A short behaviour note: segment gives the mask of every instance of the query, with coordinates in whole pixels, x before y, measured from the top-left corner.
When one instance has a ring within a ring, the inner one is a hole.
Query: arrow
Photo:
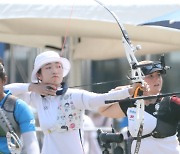
[[[145,100],[153,99],[158,98],[166,97],[167,96],[180,95],[180,92],[172,92],[174,93],[169,93],[156,95],[142,96],[134,98],[129,98],[118,100],[109,100],[105,101],[105,104],[110,104],[115,102],[119,102],[123,103],[124,102],[128,102],[126,103],[130,102],[142,99]]]

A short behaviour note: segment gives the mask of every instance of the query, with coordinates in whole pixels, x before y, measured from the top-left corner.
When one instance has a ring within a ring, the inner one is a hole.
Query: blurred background
[[[31,72],[32,72],[34,60],[37,54],[46,50],[54,50],[71,61],[72,67],[70,74],[65,79],[69,86],[84,89],[95,92],[101,93],[106,92],[117,86],[129,84],[127,77],[130,69],[121,40],[122,34],[115,20],[109,12],[96,2],[92,0],[58,0],[45,1],[39,0],[24,1],[18,0],[0,0],[0,56],[3,60],[8,74],[8,83],[19,82],[30,82]],[[163,93],[180,91],[180,87],[179,83],[180,73],[179,69],[180,63],[180,17],[180,4],[179,0],[113,0],[102,0],[100,1],[118,16],[119,22],[123,24],[128,33],[133,45],[141,45],[142,49],[135,54],[138,60],[159,60],[161,55],[164,54],[166,65],[171,66],[171,69],[167,71],[167,75],[164,76]],[[86,112],[92,121],[91,129],[87,128],[87,132],[95,132],[93,138],[97,139],[96,128],[102,127],[106,131],[111,131],[111,125],[118,131],[128,125],[125,119],[111,119],[102,117],[93,112]]]

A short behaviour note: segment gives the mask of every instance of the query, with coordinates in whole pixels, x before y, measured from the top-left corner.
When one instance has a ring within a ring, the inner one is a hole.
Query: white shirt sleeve
[[[124,89],[115,91],[107,92],[109,93],[99,94],[91,92],[90,92],[83,90],[80,92],[80,89],[79,92],[80,93],[82,94],[81,95],[77,93],[79,95],[74,95],[73,99],[74,101],[75,106],[80,109],[95,110],[102,106],[106,106],[105,101],[109,100],[113,100],[124,99],[130,96],[129,91],[128,93],[128,88]]]
[[[23,144],[25,148],[26,153],[29,154],[40,154],[39,146],[38,141],[36,136],[36,132],[35,131],[31,131],[31,132],[24,133],[22,134]]]
[[[28,92],[28,89],[30,84],[28,83],[14,83],[6,85],[4,87],[5,90],[10,90],[10,91],[13,95],[17,95],[21,94],[25,92]]]
[[[34,105],[32,105],[31,98],[31,92],[28,91],[29,85],[31,84],[27,83],[11,83],[13,84],[9,84],[4,86],[4,90],[9,90],[12,94],[13,95],[21,99],[27,103],[27,104],[33,106],[34,108]]]

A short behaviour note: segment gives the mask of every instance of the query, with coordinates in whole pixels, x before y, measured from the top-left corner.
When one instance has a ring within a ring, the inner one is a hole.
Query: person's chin
[[[159,86],[154,86],[154,90],[158,92],[162,91],[161,90],[161,87]]]
[[[156,91],[152,93],[152,95],[156,95],[160,94],[160,91]]]
[[[53,79],[52,84],[59,85],[60,85],[62,81],[60,80],[54,80]]]

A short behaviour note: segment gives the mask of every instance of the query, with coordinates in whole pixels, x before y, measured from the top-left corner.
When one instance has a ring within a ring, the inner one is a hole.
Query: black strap
[[[62,82],[61,85],[61,89],[56,91],[56,95],[61,95],[65,94],[68,89],[68,87],[66,83],[64,82]]]
[[[140,138],[142,139],[152,136],[152,133],[150,133],[148,134],[144,135]],[[137,140],[137,137],[133,137],[133,140]]]

